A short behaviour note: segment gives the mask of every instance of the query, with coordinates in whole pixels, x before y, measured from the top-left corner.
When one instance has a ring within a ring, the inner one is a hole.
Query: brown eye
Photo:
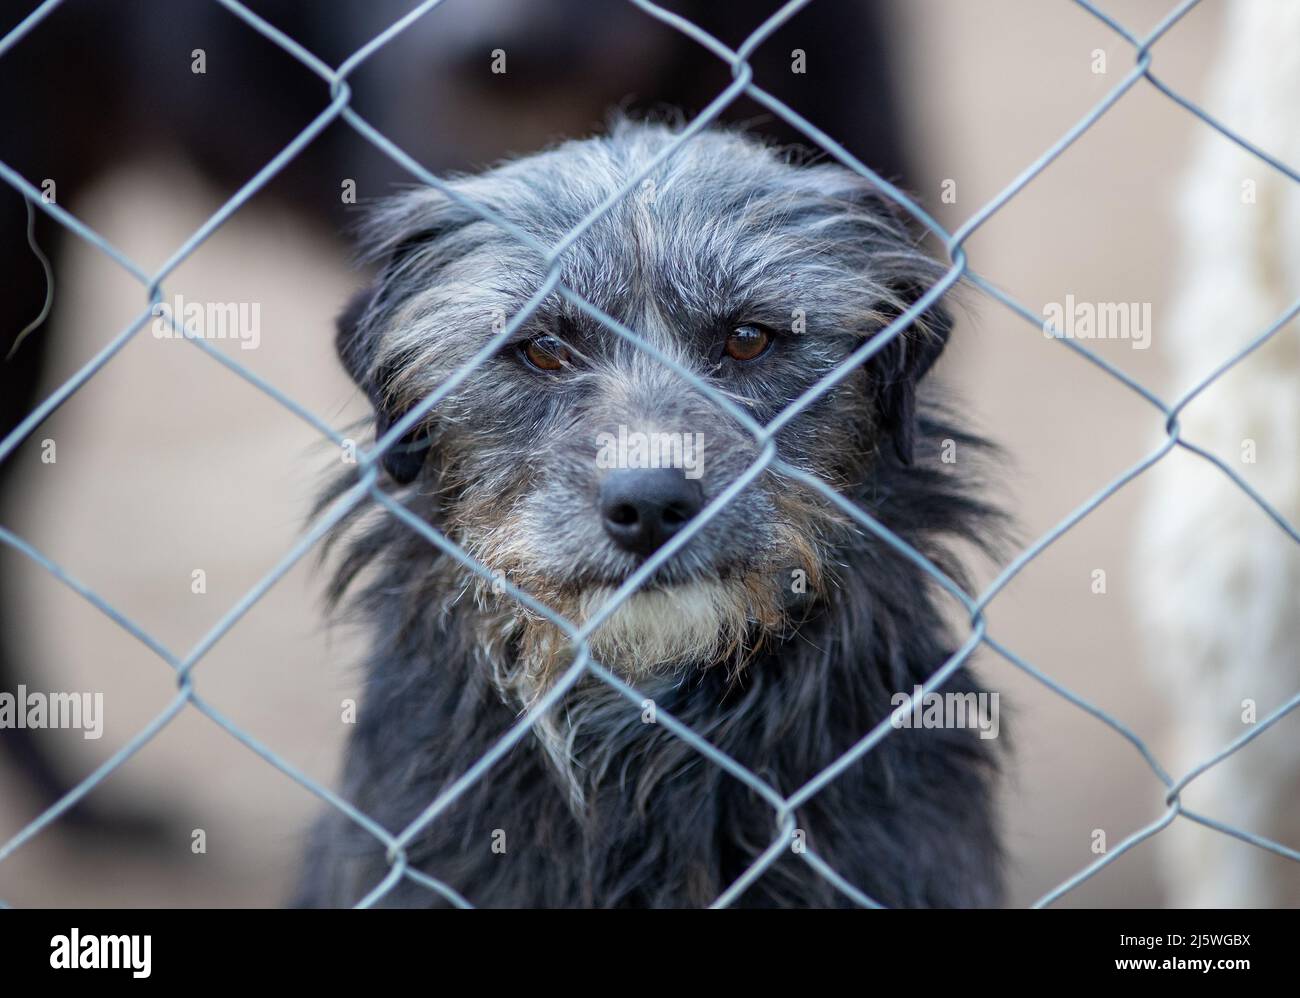
[[[765,328],[754,325],[742,325],[732,330],[726,340],[724,349],[728,356],[739,361],[748,361],[756,359],[767,351],[771,342],[771,335]]]
[[[570,350],[559,338],[548,335],[544,335],[533,338],[522,345],[521,352],[528,363],[536,369],[547,372],[558,371],[569,365],[572,359]]]

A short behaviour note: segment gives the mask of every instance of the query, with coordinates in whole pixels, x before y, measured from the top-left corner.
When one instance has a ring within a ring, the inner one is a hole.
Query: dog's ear
[[[375,410],[375,438],[379,439],[410,410],[395,408],[391,400],[391,387],[400,364],[384,357],[382,338],[387,317],[418,282],[437,280],[438,270],[454,251],[443,238],[472,220],[472,213],[434,190],[421,190],[384,202],[366,217],[363,257],[379,265],[379,273],[374,285],[355,294],[336,320],[336,350],[347,373],[366,394]],[[397,484],[409,484],[417,478],[424,466],[431,447],[428,428],[418,424],[385,450],[380,464]]]
[[[822,198],[818,212],[834,211],[846,238],[853,240],[857,264],[862,267],[865,282],[880,293],[872,305],[873,321],[891,322],[917,302],[944,275],[945,269],[919,248],[902,210],[865,178],[835,165],[819,164],[806,168],[803,175]],[[897,335],[866,364],[866,373],[875,404],[879,428],[890,439],[886,442],[904,465],[912,464],[918,432],[917,387],[944,349],[952,324],[947,311],[937,303]]]
[[[918,425],[917,402],[918,384],[938,359],[947,342],[952,326],[950,315],[941,305],[936,305],[923,314],[917,321],[897,335],[870,363],[877,389],[876,399],[881,427],[890,438],[896,455],[905,466],[913,462]],[[924,288],[909,286],[901,290],[899,300],[909,307],[924,293]]]
[[[376,369],[374,363],[378,342],[367,320],[372,312],[379,289],[367,288],[353,296],[336,320],[336,346],[342,364],[355,383],[365,392],[375,411],[375,439],[379,439],[406,413],[393,410],[385,396],[392,372],[383,367]],[[423,428],[417,426],[393,443],[381,456],[381,466],[396,483],[404,485],[414,481],[422,469],[431,446]]]

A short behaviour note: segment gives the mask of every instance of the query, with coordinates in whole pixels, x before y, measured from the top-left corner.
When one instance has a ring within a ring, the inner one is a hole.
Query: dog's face
[[[760,458],[754,438],[681,376],[556,294],[547,298],[503,347],[472,371],[384,461],[395,483],[412,486],[420,512],[489,568],[575,622],[587,619],[631,573]],[[766,425],[905,308],[941,274],[860,178],[835,165],[796,166],[740,135],[705,133],[693,139],[589,228],[561,259],[561,282]],[[340,320],[339,348],[345,364],[376,406],[381,431],[457,373],[520,310],[548,276],[543,258],[495,225],[434,190],[396,198],[370,217],[368,235],[382,274]],[[830,573],[825,556],[847,525],[825,500],[767,471],[716,513],[593,637],[593,653],[605,664],[633,674],[727,660],[737,665],[763,635],[780,631]],[[862,487],[878,461],[911,460],[915,384],[942,348],[946,325],[934,314],[806,408],[775,439],[780,457],[846,491]],[[665,128],[623,124],[609,137],[577,142],[454,183],[455,189],[552,246],[674,139]],[[477,588],[481,608],[498,613],[499,632],[534,673],[547,672],[564,648],[554,630],[484,583]]]

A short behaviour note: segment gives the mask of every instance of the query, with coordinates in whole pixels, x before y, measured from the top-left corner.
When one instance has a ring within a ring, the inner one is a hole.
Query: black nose
[[[641,555],[650,555],[683,527],[703,506],[703,491],[698,480],[688,479],[680,469],[660,468],[656,469],[629,469],[610,471],[600,487],[600,508],[605,532],[622,548]]]

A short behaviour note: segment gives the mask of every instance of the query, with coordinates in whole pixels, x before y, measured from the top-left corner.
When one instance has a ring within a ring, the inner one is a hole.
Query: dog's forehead
[[[400,370],[411,381],[463,364],[533,299],[552,274],[545,248],[566,244],[555,265],[562,287],[535,303],[514,331],[518,340],[545,333],[583,338],[577,346],[611,358],[629,358],[627,343],[588,310],[613,318],[681,362],[700,370],[714,361],[728,330],[751,323],[790,333],[784,353],[814,363],[838,357],[897,310],[896,286],[917,283],[933,267],[891,215],[872,202],[866,183],[841,167],[793,165],[754,141],[731,133],[702,133],[664,156],[676,137],[666,128],[627,127],[605,138],[572,142],[453,183],[459,201],[429,190],[409,196],[378,217],[379,242],[400,262],[389,271],[381,345],[374,362]],[[511,224],[505,228],[464,207],[463,201],[475,202]]]
[[[753,141],[729,134],[704,134],[661,159],[668,133],[634,131],[628,135],[567,144],[551,152],[519,161],[483,178],[481,193],[496,194],[493,207],[545,246],[571,241],[559,263],[562,284],[602,311],[628,324],[657,320],[678,330],[729,317],[786,322],[801,303],[826,309],[869,305],[874,295],[864,266],[869,263],[855,232],[870,217],[844,195],[855,186],[842,175],[790,165]],[[514,245],[497,253],[536,286],[547,277],[545,260],[501,231],[499,241]]]

